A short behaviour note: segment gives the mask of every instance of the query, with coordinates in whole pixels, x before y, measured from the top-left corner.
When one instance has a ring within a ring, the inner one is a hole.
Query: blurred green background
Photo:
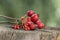
[[[33,10],[40,15],[40,18],[45,25],[48,26],[57,27],[55,26],[59,27],[60,25],[60,0],[0,0],[0,15],[4,15],[9,16],[15,18],[19,18],[27,13],[26,12],[26,11],[32,9]],[[1,17],[0,17],[0,21],[15,21],[13,20],[8,19]]]

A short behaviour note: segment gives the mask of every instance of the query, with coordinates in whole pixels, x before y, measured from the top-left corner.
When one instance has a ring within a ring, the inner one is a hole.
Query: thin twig
[[[0,23],[16,23],[16,22],[4,21],[0,21]]]
[[[10,19],[17,20],[21,18],[14,18],[3,15],[0,15],[0,17],[2,17]]]
[[[17,20],[18,22],[22,19],[18,18],[14,18],[3,15],[0,15],[0,17],[9,18],[7,19]],[[5,21],[0,21],[0,23],[15,23],[17,22],[13,22]],[[26,17],[26,15],[23,16]]]

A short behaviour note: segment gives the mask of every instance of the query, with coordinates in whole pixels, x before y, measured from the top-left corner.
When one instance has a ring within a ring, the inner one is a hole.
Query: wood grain
[[[13,29],[13,25],[9,24],[0,24],[0,40],[60,40],[60,30],[59,32],[60,29],[58,28],[46,27],[43,29],[37,29],[33,31],[26,31],[22,29],[20,30],[15,30]]]

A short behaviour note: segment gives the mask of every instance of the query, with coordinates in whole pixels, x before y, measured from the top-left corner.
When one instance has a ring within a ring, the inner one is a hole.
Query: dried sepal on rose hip
[[[21,17],[22,24],[25,24],[27,20],[26,17]]]
[[[24,20],[27,19],[23,16],[22,15],[21,20]]]

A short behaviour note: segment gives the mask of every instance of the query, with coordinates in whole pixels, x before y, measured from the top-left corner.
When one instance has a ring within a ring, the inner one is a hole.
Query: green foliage
[[[60,0],[0,0],[0,15],[4,15],[16,18],[20,18],[22,16],[26,14],[26,11],[32,9],[33,10],[40,15],[40,19],[41,19],[43,23],[45,23],[46,26],[60,26]],[[11,20],[0,17],[0,20],[6,20],[9,21],[7,20],[11,21]],[[13,19],[13,21],[14,21],[14,20]]]

